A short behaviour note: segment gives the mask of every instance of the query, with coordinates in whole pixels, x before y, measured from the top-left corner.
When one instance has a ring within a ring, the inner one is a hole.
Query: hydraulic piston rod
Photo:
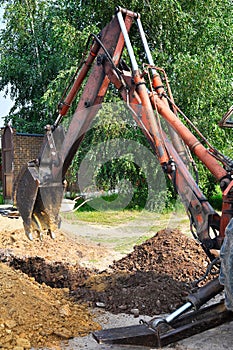
[[[219,283],[218,279],[215,279],[188,296],[189,301],[185,304],[166,317],[162,318],[152,319],[149,323],[145,322],[139,325],[102,330],[93,333],[94,338],[101,344],[117,344],[140,345],[152,347],[161,347],[188,337],[195,334],[199,333],[217,326],[225,322],[233,320],[233,313],[227,310],[223,302],[193,311],[186,313],[184,313],[192,308],[198,308],[217,294],[221,292],[223,288]]]
[[[172,322],[180,316],[191,309],[198,309],[204,304],[218,294],[223,290],[223,286],[219,283],[218,277],[208,283],[204,286],[199,288],[195,293],[191,293],[187,298],[188,301],[165,318],[156,318],[152,319],[149,323],[149,326],[154,329],[156,329],[161,323],[165,323],[168,324]]]

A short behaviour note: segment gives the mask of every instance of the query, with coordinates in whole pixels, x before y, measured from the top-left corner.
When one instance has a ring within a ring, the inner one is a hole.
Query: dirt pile
[[[140,245],[135,246],[133,252],[129,254],[125,257],[118,261],[115,261],[111,267],[114,271],[141,271],[145,272],[150,271],[154,271],[162,275],[166,275],[172,277],[175,281],[190,282],[200,277],[200,276],[206,268],[208,263],[206,255],[199,244],[191,238],[184,235],[178,230],[173,230],[168,229],[157,232],[155,236]]]
[[[109,311],[116,313],[123,312],[153,315],[170,312],[180,305],[185,301],[185,297],[191,291],[191,282],[203,275],[206,269],[208,262],[205,254],[199,245],[192,239],[185,236],[179,231],[164,230],[159,232],[153,237],[141,245],[135,246],[133,252],[120,260],[114,262],[109,272],[103,272],[89,277],[86,282],[75,291],[75,297],[79,300],[88,300],[95,304],[100,305]]]
[[[206,269],[207,259],[200,246],[192,239],[175,230],[165,230],[161,231],[141,245],[135,246],[132,252],[120,260],[113,262],[109,269],[102,271],[87,268],[87,262],[91,260],[97,260],[108,254],[108,250],[103,247],[86,245],[73,237],[69,237],[58,231],[56,241],[46,238],[41,242],[38,238],[31,242],[26,238],[22,228],[18,229],[4,227],[0,234],[0,261],[5,263],[0,265],[0,285],[1,289],[0,302],[0,348],[20,350],[32,346],[39,347],[45,345],[54,349],[58,341],[93,331],[98,328],[83,303],[87,302],[89,306],[99,306],[114,313],[126,313],[154,315],[169,312],[184,302],[185,297],[190,290],[192,281],[202,276]],[[84,264],[80,265],[81,260]]]
[[[33,346],[39,347],[46,346],[54,349],[58,346],[60,341],[76,336],[86,335],[89,332],[100,328],[98,324],[93,321],[92,316],[88,311],[86,306],[75,303],[70,300],[68,290],[53,289],[45,285],[36,283],[34,279],[29,277],[21,272],[14,270],[0,262],[0,286],[1,290],[0,297],[0,348],[20,350],[29,349]]]
[[[99,250],[99,246],[82,244],[80,237],[78,240],[74,237],[69,237],[59,230],[57,231],[55,240],[53,240],[49,237],[45,237],[41,240],[35,236],[33,241],[31,241],[27,238],[23,229],[17,229],[13,228],[13,223],[17,228],[17,221],[20,225],[20,221],[7,219],[0,216],[0,227],[4,222],[4,218],[12,226],[12,230],[7,227],[0,232],[0,246],[4,252],[6,254],[19,257],[24,259],[28,257],[39,257],[43,258],[47,261],[55,262],[59,260],[60,262],[65,263],[74,264],[81,261],[85,265],[90,265],[88,261],[97,261],[110,252],[102,246]]]

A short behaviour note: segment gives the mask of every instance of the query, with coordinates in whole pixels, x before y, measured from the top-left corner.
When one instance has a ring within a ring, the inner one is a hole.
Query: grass
[[[133,246],[135,245],[139,245],[141,244],[153,236],[153,234],[149,235],[143,235],[139,237],[135,236],[129,237],[118,237],[100,238],[100,237],[92,239],[92,241],[95,241],[99,243],[111,244],[114,246],[114,250],[122,254],[126,254],[130,251],[131,251]]]
[[[116,226],[122,224],[126,224],[132,221],[137,219],[141,221],[154,220],[158,223],[155,224],[155,229],[160,225],[160,221],[165,221],[170,220],[171,216],[173,215],[173,211],[161,213],[159,213],[143,210],[142,211],[138,210],[125,210],[113,211],[108,210],[104,211],[82,211],[62,213],[62,217],[67,220],[76,225],[79,221],[99,225],[112,226]],[[181,223],[185,223],[186,219],[186,215],[184,211],[184,210],[175,211],[175,219],[173,216],[173,221],[177,220]]]
[[[136,239],[134,238],[136,237],[127,238],[127,237],[121,240],[115,247],[115,251],[116,251],[122,254],[126,254],[130,251],[131,251],[133,246],[142,244],[144,242],[151,237],[149,236],[143,236]]]
[[[151,212],[144,210],[121,210],[117,211],[81,211],[62,213],[62,218],[72,224],[77,225],[81,225],[85,228],[86,224],[91,224],[92,226],[91,230],[86,237],[84,228],[84,237],[89,241],[101,244],[101,245],[112,249],[116,252],[124,255],[129,253],[133,248],[133,246],[141,244],[153,236],[157,232],[167,227],[179,228],[183,231],[185,231],[187,227],[189,230],[188,218],[184,211],[179,210],[174,212],[173,211],[162,213]],[[93,230],[95,231],[90,234]]]
[[[92,227],[90,232],[88,231],[87,237],[84,230],[84,236],[89,241],[101,243],[101,245],[109,247],[117,252],[121,254],[128,254],[132,249],[134,245],[140,245],[155,234],[157,232],[168,227],[172,229],[180,229],[183,233],[190,234],[189,219],[182,205],[178,201],[174,210],[168,210],[158,213],[145,210],[105,210],[99,211],[82,209],[74,212],[61,213],[63,219],[74,225],[80,225],[85,228],[86,224],[91,224]]]
[[[67,213],[63,213],[62,216],[66,219],[75,223],[77,223],[77,221],[81,221],[96,224],[106,225],[110,225],[112,226],[127,223],[130,221],[134,220],[141,215],[141,212],[136,210],[124,210],[120,211],[86,211]]]

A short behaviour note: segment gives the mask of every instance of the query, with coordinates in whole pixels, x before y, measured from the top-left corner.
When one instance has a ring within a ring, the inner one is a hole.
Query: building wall
[[[41,135],[21,134],[14,131],[14,137],[13,141],[14,147],[14,179],[16,178],[22,167],[24,165],[29,161],[33,160],[37,157],[43,142],[43,135]]]
[[[11,199],[12,197],[13,184],[17,177],[22,167],[28,162],[34,159],[38,156],[40,150],[44,139],[44,135],[30,134],[17,133],[17,131],[8,126],[2,129],[2,144],[3,146],[2,151],[5,155],[2,160],[2,170],[3,194],[5,199]],[[4,151],[4,147],[5,147],[7,151]]]

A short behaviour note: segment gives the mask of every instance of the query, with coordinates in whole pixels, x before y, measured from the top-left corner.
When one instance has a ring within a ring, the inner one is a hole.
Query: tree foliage
[[[161,1],[149,0],[100,1],[94,0],[51,0],[47,1],[25,0],[0,0],[0,4],[5,8],[4,18],[6,27],[0,34],[0,90],[8,89],[16,103],[6,120],[12,119],[17,131],[41,132],[45,124],[53,122],[57,104],[70,75],[74,72],[85,48],[86,41],[90,32],[98,33],[111,19],[116,5],[130,9],[141,14],[141,18],[155,64],[165,69],[169,78],[176,102],[215,147],[229,154],[231,145],[230,132],[218,128],[217,123],[232,103],[232,75],[233,9],[231,0],[222,0],[217,2],[213,0],[188,1],[182,0]],[[119,126],[113,122],[111,130],[104,123],[95,135],[88,133],[76,159],[76,165],[87,147],[98,137],[102,140],[102,134],[115,138]],[[142,47],[136,25],[133,25],[130,35],[139,63],[146,62],[145,54],[140,52]],[[202,187],[208,192],[209,176],[200,164]],[[128,137],[134,139],[139,139],[139,131],[134,128]],[[106,96],[108,101],[116,101],[116,94]],[[101,177],[108,176],[108,171],[103,168]],[[115,164],[114,169],[119,166]]]
[[[62,5],[52,1],[48,2],[46,1],[26,0],[22,1],[17,0],[13,1],[1,1],[1,4],[5,6],[4,18],[6,27],[1,34],[0,90],[6,88],[10,90],[10,95],[16,101],[8,119],[11,118],[15,127],[20,131],[37,132],[43,130],[43,126],[48,122],[52,122],[51,115],[48,114],[43,98],[51,81],[55,80],[62,70],[70,69],[70,68],[80,56],[84,45],[84,39],[80,30],[72,25],[68,8],[63,11]],[[87,32],[87,28],[85,28],[85,35]]]

